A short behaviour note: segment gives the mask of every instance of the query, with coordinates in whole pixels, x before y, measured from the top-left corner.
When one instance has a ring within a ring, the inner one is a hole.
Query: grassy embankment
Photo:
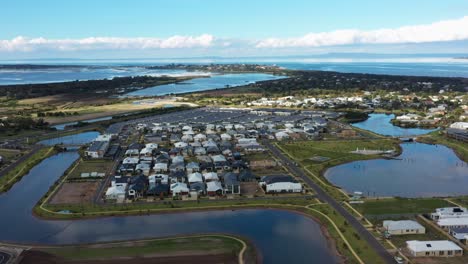
[[[230,255],[233,260],[236,260],[241,253],[243,259],[247,261],[254,261],[255,257],[255,252],[252,246],[247,246],[247,243],[239,238],[226,235],[197,235],[193,236],[179,237],[118,242],[76,246],[33,248],[33,249],[51,254],[67,261],[109,260],[123,258],[144,258],[167,257],[180,257],[194,255]]]
[[[281,143],[277,145],[294,160],[300,164],[310,174],[312,179],[337,200],[347,200],[347,195],[337,187],[331,185],[323,175],[326,169],[340,164],[353,161],[380,158],[380,155],[363,155],[350,153],[358,148],[371,150],[399,150],[398,141],[391,139],[374,139],[372,140],[365,139],[361,140],[348,140],[300,141],[289,143]],[[314,161],[310,159],[314,157],[323,157],[329,159],[324,161]]]
[[[54,147],[45,147],[47,148],[42,148],[22,162],[12,170],[0,177],[0,192],[4,192],[8,190],[18,181],[25,175],[29,172],[29,170],[38,164],[44,159],[50,156],[55,153]]]
[[[446,136],[443,132],[439,131],[435,131],[426,135],[420,136],[417,139],[418,143],[419,142],[430,144],[439,144],[444,145],[454,150],[458,157],[463,160],[463,161],[468,162],[468,143],[450,138]]]

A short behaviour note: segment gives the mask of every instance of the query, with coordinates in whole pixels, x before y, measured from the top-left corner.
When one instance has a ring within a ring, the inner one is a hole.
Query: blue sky
[[[468,28],[462,28],[468,19],[468,1],[462,0],[415,0],[407,1],[399,0],[385,1],[353,0],[304,1],[292,0],[285,1],[239,0],[234,1],[214,0],[112,0],[40,0],[14,0],[0,3],[0,54],[8,57],[63,56],[85,56],[100,53],[106,56],[171,56],[242,55],[296,54],[343,51],[386,52],[418,51],[417,45],[403,45],[407,43],[425,43],[426,48],[428,42],[447,42],[465,40]],[[430,38],[424,38],[422,32],[420,38],[408,37],[424,27],[417,27],[411,32],[398,30],[402,27],[427,26],[441,21],[453,21],[437,27],[439,31],[428,28],[428,32],[437,32]],[[468,52],[465,44],[456,46],[442,52]],[[452,38],[442,37],[444,29]],[[397,35],[392,40],[382,35]],[[438,48],[434,47],[434,52],[441,52]],[[380,31],[391,28],[392,32]],[[458,28],[456,32],[452,32],[452,28]]]

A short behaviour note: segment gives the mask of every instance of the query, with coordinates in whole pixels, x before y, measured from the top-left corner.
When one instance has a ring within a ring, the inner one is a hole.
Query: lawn
[[[371,200],[367,200],[362,204],[353,204],[353,207],[363,214],[366,215],[375,215],[398,214],[423,214],[433,212],[437,208],[450,206],[454,206],[443,199],[433,198],[410,199],[404,198],[391,198],[389,199]]]
[[[113,164],[113,160],[81,160],[77,166],[75,168],[69,175],[67,179],[76,179],[81,178],[81,173],[89,173],[93,172],[104,173],[108,172],[111,168]]]
[[[338,227],[350,244],[358,256],[366,263],[372,263],[374,264],[385,263],[380,257],[367,243],[364,239],[362,239],[343,217],[327,204],[313,205],[310,208],[318,210],[330,218]],[[311,210],[310,209],[307,213],[317,218],[326,226],[329,233],[337,242],[336,246],[341,254],[343,254],[346,258],[346,263],[358,263],[349,250],[347,246],[343,241],[334,227],[330,225],[328,220],[322,215]]]
[[[175,201],[171,198],[158,202],[136,203],[119,204],[111,203],[101,205],[93,204],[71,205],[61,205],[43,204],[44,211],[39,205],[33,208],[37,215],[47,217],[62,219],[72,219],[97,216],[135,215],[142,215],[167,211],[183,211],[193,209],[225,209],[245,207],[266,207],[280,205],[299,205],[303,206],[312,203],[313,198],[307,196],[299,195],[296,197],[289,196],[278,199],[255,199],[249,198],[232,200],[228,199],[224,199],[211,200],[207,198],[196,201]],[[64,210],[70,210],[73,214],[65,214],[55,213]],[[48,197],[49,194],[43,197]]]
[[[150,256],[153,254],[176,255],[185,252],[197,252],[209,254],[211,253],[222,254],[224,253],[237,255],[242,248],[242,244],[238,241],[230,237],[213,235],[208,236],[179,237],[141,241],[104,244],[85,246],[71,246],[56,248],[45,248],[40,250],[62,257],[67,260],[72,260],[77,261],[91,259],[103,259],[129,257],[135,257]]]

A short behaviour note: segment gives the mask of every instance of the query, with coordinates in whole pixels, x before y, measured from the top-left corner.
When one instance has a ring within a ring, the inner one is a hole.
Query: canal
[[[78,220],[46,220],[37,218],[32,214],[32,210],[37,201],[47,192],[50,187],[79,156],[76,152],[63,152],[46,159],[36,166],[7,192],[0,195],[0,211],[5,212],[0,219],[1,230],[0,235],[0,241],[15,243],[56,244],[89,243],[120,240],[148,238],[205,233],[225,233],[245,237],[254,243],[265,263],[338,263],[340,259],[321,230],[320,224],[306,216],[293,212],[280,210],[254,209],[174,213],[167,214],[102,218]],[[84,142],[97,136],[84,133],[67,139],[73,142]]]

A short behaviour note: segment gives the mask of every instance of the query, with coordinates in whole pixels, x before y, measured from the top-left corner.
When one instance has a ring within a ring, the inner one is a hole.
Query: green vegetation
[[[90,172],[106,173],[111,168],[113,164],[113,160],[81,160],[71,173],[69,175],[66,180],[79,179],[81,178],[81,173],[92,173]]]
[[[18,181],[25,175],[29,172],[28,171],[38,164],[44,159],[55,153],[54,152],[54,148],[50,147],[40,149],[35,153],[24,161],[1,177],[0,178],[0,192],[4,192],[8,190]]]
[[[197,201],[180,201],[169,199],[157,202],[118,204],[112,203],[99,205],[95,204],[63,205],[57,205],[45,204],[41,206],[42,202],[50,194],[46,194],[34,209],[36,215],[49,218],[66,219],[73,219],[89,217],[104,216],[135,215],[144,215],[154,213],[170,211],[205,210],[218,209],[233,209],[247,207],[274,207],[277,205],[306,205],[311,203],[312,197],[301,196],[293,197],[289,196],[281,199],[253,199],[249,198],[238,200],[221,199],[217,200],[211,200],[207,198],[201,199]],[[69,214],[57,213],[64,210],[72,211]]]
[[[426,135],[418,137],[417,141],[424,143],[433,144],[439,144],[444,145],[450,148],[452,148],[459,157],[466,162],[468,162],[468,143],[450,138],[446,136],[443,132],[439,131],[435,131]]]
[[[420,198],[416,199],[404,198],[390,198],[388,199],[371,200],[367,200],[362,204],[353,204],[353,207],[363,214],[366,215],[375,215],[398,214],[418,214],[429,213],[433,211],[437,208],[443,207],[452,206],[449,202],[439,198]]]
[[[375,251],[367,244],[366,240],[362,239],[359,235],[347,221],[329,205],[325,204],[319,204],[308,207],[317,210],[330,218],[337,226],[339,230],[350,244],[358,256],[366,263],[373,263],[377,264],[381,263],[385,263]],[[333,227],[325,216],[312,210],[307,210],[306,213],[318,219],[321,223],[325,225],[329,234],[333,237],[339,252],[344,255],[346,259],[346,263],[358,263],[354,256],[350,253],[348,246],[343,241],[339,235],[337,230]]]
[[[4,161],[6,160],[10,160],[15,158],[19,156],[22,153],[18,150],[10,149],[0,149],[0,157],[1,155],[4,159]]]
[[[72,260],[76,261],[94,259],[105,259],[125,257],[137,257],[150,256],[154,254],[175,255],[185,252],[202,252],[207,255],[212,253],[217,254],[229,254],[238,255],[243,246],[240,241],[232,237],[220,235],[207,235],[203,236],[179,237],[136,241],[120,242],[86,246],[71,246],[52,248],[39,248],[39,250],[64,258],[66,260]]]

